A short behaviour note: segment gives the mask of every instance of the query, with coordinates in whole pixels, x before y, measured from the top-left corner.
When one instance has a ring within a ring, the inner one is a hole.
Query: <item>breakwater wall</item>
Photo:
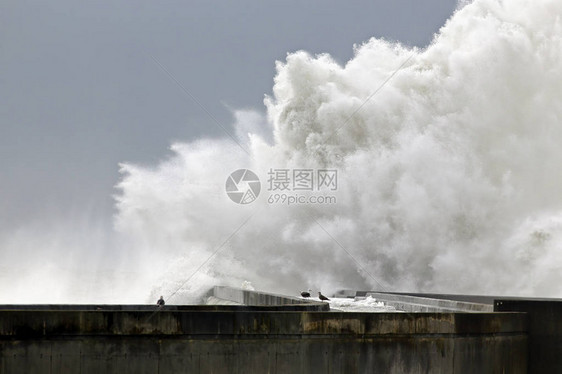
[[[349,313],[323,311],[321,303],[289,303],[291,310],[283,311],[285,301],[272,298],[272,305],[228,306],[167,306],[161,309],[151,306],[66,305],[62,306],[0,306],[0,373],[77,373],[81,374],[100,373],[160,373],[382,373],[507,373],[522,374],[527,372],[527,316],[523,313]],[[252,291],[237,290],[244,294]]]
[[[280,373],[499,373],[525,373],[527,344],[525,315],[505,313],[498,314],[368,313],[224,311],[162,311],[157,313],[124,311],[27,311],[12,310],[0,312],[0,367],[2,373]]]

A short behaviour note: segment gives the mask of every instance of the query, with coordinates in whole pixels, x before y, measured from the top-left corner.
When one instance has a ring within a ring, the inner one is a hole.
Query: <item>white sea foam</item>
[[[460,8],[426,49],[420,50],[374,38],[356,48],[355,57],[342,67],[327,55],[312,56],[302,51],[288,55],[286,62],[278,62],[272,97],[266,98],[267,116],[250,111],[236,111],[236,136],[249,155],[229,138],[173,144],[173,156],[152,168],[123,163],[117,203],[116,228],[139,280],[126,284],[134,296],[149,301],[162,294],[176,302],[194,301],[213,284],[239,285],[248,280],[258,289],[291,294],[306,288],[322,289],[325,294],[343,288],[439,292],[462,292],[546,296],[562,296],[562,98],[562,2],[555,0],[477,0]],[[267,173],[270,168],[338,169],[337,205],[268,205]],[[247,205],[234,204],[225,194],[225,182],[231,171],[249,167],[262,179],[262,193],[256,201]],[[395,72],[391,80],[374,96],[370,96]]]
[[[289,293],[310,287],[331,291],[341,287],[363,289],[383,288],[392,290],[460,292],[560,296],[562,244],[562,73],[562,3],[555,1],[512,1],[478,0],[459,9],[425,50],[416,50],[375,38],[356,48],[355,57],[342,67],[327,55],[311,56],[301,50],[277,65],[273,97],[266,98],[267,120],[263,119],[261,132],[273,124],[273,144],[258,134],[238,132],[242,146],[248,146],[250,157],[229,140],[174,144],[175,155],[153,169],[124,165],[117,225],[144,252],[164,261],[169,270],[163,272],[154,294],[175,291],[209,256],[218,251],[181,289],[178,295],[195,295],[214,283],[239,284],[246,278],[260,289]],[[333,168],[338,170],[337,204],[282,207],[267,203],[267,173],[270,168]],[[257,172],[262,181],[262,197],[245,207],[231,202],[224,193],[224,183],[230,172],[245,167]],[[245,126],[243,113],[239,113],[237,128],[255,128],[257,116],[251,116],[252,126]],[[406,60],[405,64],[375,96],[367,100]]]
[[[336,311],[351,312],[397,312],[396,308],[389,306],[385,305],[385,303],[381,301],[377,301],[374,297],[368,296],[364,298],[331,298],[329,302],[330,306],[330,310]]]

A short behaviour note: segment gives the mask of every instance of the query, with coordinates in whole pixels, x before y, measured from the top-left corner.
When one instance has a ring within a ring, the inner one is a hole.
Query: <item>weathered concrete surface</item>
[[[468,302],[463,301],[442,299],[398,294],[368,292],[365,296],[370,296],[379,301],[383,301],[386,305],[394,307],[398,310],[409,312],[492,312],[494,307],[492,303],[488,304]]]
[[[281,306],[285,307],[290,306],[298,306],[298,309],[303,310],[330,311],[329,303],[316,301],[312,299],[306,299],[284,295],[274,294],[251,290],[247,290],[225,286],[215,286],[208,292],[207,305],[234,305],[233,304],[252,306]]]
[[[562,373],[562,300],[548,299],[524,299],[512,298],[510,299],[499,299],[495,301],[495,310],[503,312],[506,311],[513,311],[524,312],[528,314],[529,354],[529,359],[528,374]]]
[[[207,297],[205,301],[205,305],[244,305],[240,303],[235,301],[224,299],[218,298],[212,295]]]
[[[448,374],[471,373],[526,373],[527,355],[526,316],[519,313],[441,313],[344,313],[297,311],[289,312],[262,310],[206,309],[183,307],[182,310],[136,311],[114,310],[0,310],[0,373],[136,373],[401,373],[441,373]]]

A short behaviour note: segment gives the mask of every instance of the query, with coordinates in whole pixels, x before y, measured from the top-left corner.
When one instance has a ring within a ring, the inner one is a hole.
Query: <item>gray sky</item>
[[[233,120],[227,107],[263,109],[263,97],[272,91],[275,60],[284,60],[287,53],[302,49],[314,54],[327,52],[342,64],[353,56],[353,44],[359,44],[374,36],[422,47],[426,46],[456,8],[456,0],[337,1],[323,0],[295,1],[132,1],[40,1],[5,0],[0,3],[0,225],[4,231],[27,223],[56,221],[86,214],[96,218],[109,218],[112,213],[114,186],[119,180],[118,163],[124,161],[143,164],[155,164],[166,157],[171,141],[225,135],[213,122],[152,60],[151,55],[162,63],[187,90],[226,127]]]

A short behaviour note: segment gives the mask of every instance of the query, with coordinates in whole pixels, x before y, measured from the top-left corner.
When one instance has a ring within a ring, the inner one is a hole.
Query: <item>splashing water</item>
[[[237,131],[241,144],[250,148],[250,158],[230,140],[208,141],[173,145],[174,156],[152,169],[123,164],[118,205],[117,228],[134,240],[136,248],[149,257],[161,275],[153,294],[177,292],[186,301],[216,283],[239,285],[246,279],[261,289],[292,293],[309,287],[329,292],[339,288],[486,293],[553,296],[562,296],[562,94],[562,3],[558,1],[514,1],[478,0],[459,9],[425,50],[414,50],[375,38],[356,48],[355,57],[342,68],[327,55],[313,57],[302,51],[288,55],[286,63],[278,63],[272,97],[266,97],[267,121],[250,112],[237,112]],[[327,168],[338,169],[337,204],[282,206],[267,203],[267,192],[247,206],[233,204],[224,193],[224,183],[231,171],[246,167],[258,173],[265,188],[268,169]],[[403,62],[408,61],[377,94],[365,101]],[[217,250],[217,254],[183,285],[189,276]],[[265,141],[268,127],[272,123],[274,142]]]
[[[142,278],[125,281],[132,288],[154,287],[147,298],[146,290],[131,293],[153,302],[161,294],[175,302],[194,302],[215,283],[237,286],[251,282],[257,289],[294,294],[309,288],[328,294],[340,288],[556,296],[562,296],[562,68],[562,2],[555,0],[478,0],[460,7],[427,48],[421,51],[375,38],[356,48],[355,57],[342,67],[327,55],[311,56],[301,51],[289,55],[284,63],[278,62],[272,97],[266,97],[267,117],[252,111],[235,111],[237,138],[250,155],[229,139],[172,144],[173,156],[153,168],[122,164],[115,222],[123,245],[132,249],[127,262]],[[268,171],[272,169],[335,169],[338,173],[337,204],[268,204]],[[233,203],[225,193],[225,182],[230,173],[243,167],[254,171],[262,180],[262,192],[255,202],[243,205]],[[379,92],[372,95],[390,77]]]

